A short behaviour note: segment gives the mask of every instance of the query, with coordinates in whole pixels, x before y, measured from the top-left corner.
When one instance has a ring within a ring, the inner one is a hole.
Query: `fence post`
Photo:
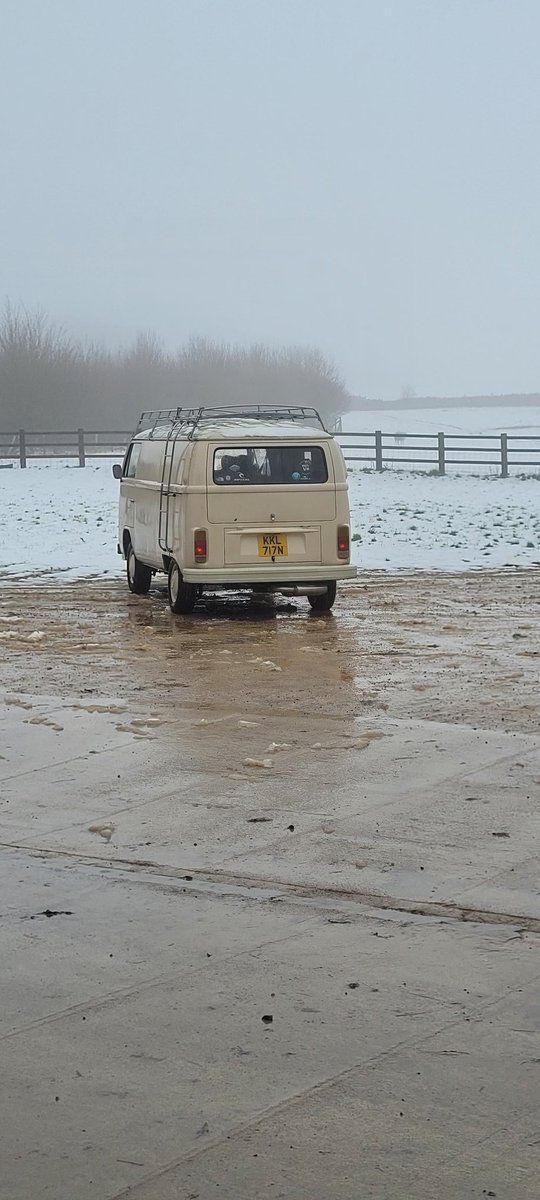
[[[508,437],[507,433],[501,433],[500,437],[501,461],[501,477],[506,478],[508,475]]]
[[[376,429],[375,434],[375,466],[377,471],[382,472],[383,470],[383,458],[382,435],[382,431]]]
[[[79,428],[78,431],[78,444],[79,466],[84,468],[85,464],[85,445],[84,430]]]
[[[20,468],[26,468],[27,464],[26,447],[26,436],[25,431],[21,429],[19,432],[19,448]]]
[[[439,475],[445,475],[445,436],[443,432],[439,432],[437,436],[438,442],[438,469]]]

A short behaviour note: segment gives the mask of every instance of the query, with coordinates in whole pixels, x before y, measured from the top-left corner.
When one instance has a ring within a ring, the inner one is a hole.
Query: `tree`
[[[336,367],[317,350],[303,347],[273,348],[258,343],[249,347],[233,346],[202,337],[191,339],[174,354],[167,353],[155,332],[141,332],[130,347],[113,352],[76,342],[38,310],[34,313],[7,303],[0,319],[0,421],[4,429],[22,426],[29,429],[120,428],[132,428],[143,408],[209,405],[276,404],[315,406],[330,426],[349,406],[349,398]]]

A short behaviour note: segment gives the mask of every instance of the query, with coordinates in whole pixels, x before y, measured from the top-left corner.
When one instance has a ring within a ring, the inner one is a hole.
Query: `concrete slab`
[[[168,715],[153,708],[110,712],[121,704],[99,697],[82,708],[74,698],[54,706],[51,696],[24,701],[44,724],[28,725],[27,709],[8,704],[1,713],[5,747],[18,746],[20,758],[5,764],[0,811],[0,835],[6,843],[120,861],[143,861],[177,870],[211,872],[263,883],[337,889],[401,900],[447,902],[540,918],[540,896],[532,868],[526,866],[537,830],[539,737],[435,723],[381,719],[376,729],[359,719],[341,724],[304,716],[296,723],[271,715],[252,725],[234,711],[203,719],[190,709]],[[505,876],[504,899],[493,882]],[[55,749],[62,736],[65,750]]]
[[[512,1200],[536,1199],[539,1144],[538,947],[540,912],[536,854],[540,767],[540,698],[537,679],[538,573],[466,576],[369,576],[358,589],[345,589],[335,616],[324,620],[298,612],[256,614],[245,605],[216,606],[182,622],[169,615],[160,593],[135,599],[114,581],[26,588],[20,638],[6,642],[0,696],[0,944],[3,1003],[0,1013],[1,1200],[202,1200],[284,1196],[289,1200],[430,1200],[494,1195]],[[21,612],[16,583],[0,594],[3,612]],[[267,757],[273,767],[245,766],[245,759]],[[24,640],[36,628],[45,633],[38,644]]]
[[[402,1073],[392,1055],[372,1064],[369,1070],[353,1069],[345,1078],[267,1116],[257,1123],[194,1153],[186,1162],[166,1168],[155,1179],[119,1194],[138,1200],[186,1200],[197,1197],[280,1198],[307,1196],[312,1200],[357,1200],[395,1200],[404,1196],[416,1200],[454,1200],[458,1197],[506,1196],[516,1200],[534,1200],[538,1193],[538,1122],[533,1112],[511,1108],[502,1124],[494,1105],[479,1102],[478,1092],[482,1087],[492,1095],[513,1084],[514,1076],[503,1081],[495,1067],[493,1075],[486,1071],[486,1060],[478,1055],[464,1067],[462,1059],[431,1060],[407,1052],[401,1060]]]
[[[213,1154],[205,1151],[217,1141],[234,1143],[219,1166],[225,1196],[250,1195],[250,1171],[233,1147],[240,1128],[255,1146],[262,1136],[285,1164],[284,1144],[311,1138],[321,1103],[327,1110],[326,1122],[349,1105],[348,1127],[358,1124],[373,1156],[385,1154],[394,1137],[390,1161],[399,1161],[400,1137],[393,1134],[398,1099],[410,1112],[408,1139],[416,1139],[415,1169],[424,1156],[442,1167],[451,1134],[465,1153],[505,1119],[509,1073],[516,1070],[520,1084],[512,1109],[529,1118],[534,1110],[535,1063],[521,1067],[525,1037],[531,1057],[531,1007],[538,990],[538,965],[530,937],[508,937],[508,930],[377,915],[334,924],[335,910],[219,896],[79,865],[67,871],[56,862],[29,863],[15,854],[6,859],[12,884],[5,946],[12,968],[6,1003],[12,1014],[1,1040],[4,1110],[0,1109],[4,1156],[1,1195],[15,1200],[48,1195],[45,1180],[53,1178],[56,1199],[117,1196],[140,1180],[148,1180],[149,1196],[183,1195],[184,1179],[209,1196]],[[457,1057],[475,1055],[470,1097],[458,1094]],[[501,1027],[516,1011],[520,1030],[508,1029],[503,1056],[497,1050]],[[204,1184],[188,1163],[205,1150]],[[347,1162],[336,1182],[336,1195],[346,1195]],[[443,1112],[423,1138],[420,1132],[439,1104]],[[182,1184],[168,1162],[186,1159]],[[40,916],[43,905],[58,905],[58,916]],[[476,1094],[481,1080],[489,1095],[479,1106]],[[423,1082],[421,1093],[415,1091],[417,1069]]]

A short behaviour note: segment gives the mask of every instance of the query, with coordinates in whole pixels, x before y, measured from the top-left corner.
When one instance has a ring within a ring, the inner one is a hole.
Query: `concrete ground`
[[[1,824],[0,1191],[1,1200],[275,1200],[455,1200],[492,1195],[504,1200],[535,1200],[540,1191],[540,1114],[538,804],[540,793],[539,570],[447,575],[372,573],[342,591],[333,617],[312,615],[307,608],[210,601],[189,619],[170,615],[161,588],[146,598],[131,597],[121,581],[4,580],[0,589],[0,820]]]

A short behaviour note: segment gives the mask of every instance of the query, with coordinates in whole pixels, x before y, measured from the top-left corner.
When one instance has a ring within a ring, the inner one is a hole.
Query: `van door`
[[[141,448],[140,443],[134,442],[129,446],[124,462],[120,492],[122,503],[122,510],[120,520],[122,536],[124,530],[128,530],[132,544],[136,553],[135,532],[136,490],[135,477],[137,465],[140,455]]]
[[[336,520],[336,499],[333,463],[325,445],[307,442],[232,447],[209,445],[207,509],[209,523],[224,525],[224,562],[231,565],[273,563],[318,563],[322,561],[322,525]]]
[[[137,552],[142,561],[155,568],[162,566],[162,556],[158,543],[161,496],[161,486],[163,467],[164,443],[148,439],[141,443],[142,449],[136,468],[137,485],[135,489],[135,527]]]

